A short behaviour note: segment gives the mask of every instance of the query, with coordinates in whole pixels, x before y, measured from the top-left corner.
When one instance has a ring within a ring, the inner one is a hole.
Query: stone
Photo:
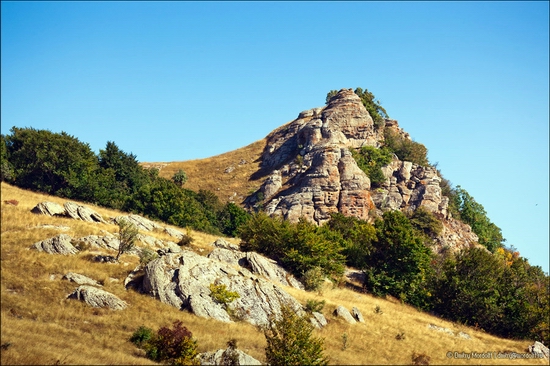
[[[546,359],[548,359],[550,356],[549,348],[545,346],[545,345],[538,341],[534,341],[536,342],[534,344],[529,346],[528,348],[528,352],[533,353],[540,355]]]
[[[51,254],[73,255],[77,253],[78,251],[71,243],[72,238],[66,234],[60,234],[56,236],[36,243],[31,246],[31,249],[33,249]]]
[[[91,245],[92,247],[118,251],[120,243],[119,239],[115,236],[109,233],[103,236],[97,235],[90,235],[76,239],[77,241],[85,243]]]
[[[118,216],[114,218],[114,222],[117,224],[123,219],[124,219],[135,225],[140,230],[147,231],[160,230],[164,230],[163,226],[141,216],[133,214],[125,216]]]
[[[333,315],[341,318],[351,324],[356,324],[357,322],[355,319],[346,308],[340,305],[334,310]]]
[[[254,252],[248,252],[245,256],[251,271],[256,274],[260,275],[276,283],[292,287],[303,290],[304,288],[303,284],[297,280],[296,280],[294,276],[290,274],[273,260]]]
[[[171,253],[150,262],[145,268],[142,288],[143,292],[155,297],[164,302],[180,309],[187,309],[198,316],[215,319],[224,322],[232,322],[228,309],[240,320],[256,325],[268,325],[270,316],[280,317],[282,304],[286,304],[296,311],[300,315],[304,314],[299,302],[273,283],[246,270],[237,268],[230,264],[202,256],[190,251],[184,250],[180,253]],[[210,294],[210,284],[225,285],[227,290],[238,293],[239,298],[230,303],[227,308],[213,300]]]
[[[453,331],[451,329],[438,326],[433,324],[429,324],[428,326],[428,330],[429,329],[445,333],[449,335],[453,336],[455,335]]]
[[[319,329],[325,327],[328,323],[326,319],[322,313],[316,312],[312,312],[310,319],[311,323],[317,328]]]
[[[68,299],[74,299],[82,301],[89,305],[93,307],[106,307],[115,310],[121,310],[127,308],[127,303],[122,300],[116,296],[106,291],[97,288],[92,286],[84,285],[80,285],[74,292],[67,296]]]
[[[19,202],[20,201],[15,200],[11,199],[13,200],[4,200],[3,202],[7,205],[9,205],[18,206]]]
[[[80,274],[72,272],[69,272],[61,278],[69,281],[74,282],[79,285],[80,285],[103,286],[96,281],[90,278]]]
[[[226,249],[231,250],[239,251],[240,249],[238,245],[231,243],[227,241],[222,238],[218,238],[217,240],[212,243],[212,245],[218,248]]]
[[[184,236],[185,235],[181,232],[175,229],[167,227],[165,227],[164,231],[169,235],[178,239],[179,240],[181,240]]]
[[[50,216],[65,216],[65,209],[59,204],[52,202],[42,202],[37,204],[31,211],[32,213],[45,215]]]
[[[236,349],[229,348],[225,349],[220,349],[216,351],[212,352],[205,352],[198,355],[198,358],[200,365],[262,365],[261,362],[240,350]]]
[[[355,320],[361,323],[365,323],[365,321],[362,314],[358,308],[357,307],[353,307],[351,313],[351,314]]]

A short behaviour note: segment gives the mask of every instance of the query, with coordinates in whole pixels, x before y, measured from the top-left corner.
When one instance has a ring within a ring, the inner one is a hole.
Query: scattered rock
[[[78,251],[71,243],[72,238],[66,234],[60,234],[56,236],[36,243],[31,246],[31,249],[35,249],[41,251],[51,254],[55,254],[70,255],[76,254]]]
[[[184,236],[185,235],[181,232],[177,230],[167,227],[165,227],[164,231],[169,235],[178,239],[179,240],[181,240]]]
[[[346,308],[342,306],[339,306],[334,310],[333,315],[342,318],[346,321],[351,324],[356,324],[357,322],[355,319]]]
[[[224,171],[224,173],[232,173],[230,172],[234,171],[235,167],[234,166],[231,166],[227,167]]]
[[[52,202],[42,202],[37,204],[31,211],[32,213],[45,215],[50,216],[65,216],[65,209],[59,204]]]
[[[550,352],[548,347],[547,347],[543,344],[541,342],[535,341],[536,342],[532,345],[528,347],[528,352],[532,353],[541,354],[542,354],[544,358],[548,359],[550,356]]]
[[[254,252],[248,252],[246,255],[246,259],[250,268],[253,273],[258,274],[272,281],[284,285],[304,290],[304,286],[290,274],[273,260]]]
[[[74,282],[79,285],[81,285],[102,286],[98,282],[90,278],[83,275],[71,272],[66,273],[62,278],[63,279]]]
[[[97,255],[92,258],[92,261],[102,263],[118,263],[115,257],[114,256],[104,255]]]
[[[218,248],[226,249],[231,250],[239,251],[240,249],[238,245],[231,243],[221,238],[218,238],[217,240],[212,243],[212,245]]]
[[[80,285],[74,292],[67,296],[68,299],[76,299],[84,302],[89,305],[93,307],[106,307],[115,310],[121,310],[126,308],[128,304],[116,296],[110,293],[92,286]]]
[[[228,348],[226,349],[220,349],[216,351],[212,352],[207,352],[199,354],[198,357],[200,365],[261,365],[263,364],[259,361],[240,350],[236,349]]]
[[[467,340],[471,339],[471,336],[468,334],[461,331],[460,331],[457,336],[464,339],[469,339]]]
[[[354,318],[356,320],[361,323],[365,323],[365,321],[363,317],[361,312],[360,311],[357,307],[353,307],[351,313],[351,314]]]
[[[76,239],[76,241],[82,242],[88,244],[93,247],[106,249],[111,250],[118,251],[120,242],[118,238],[113,235],[109,233],[103,236],[94,235],[90,235]]]
[[[70,230],[70,227],[66,226],[54,225],[46,224],[42,224],[44,225],[39,225],[34,227],[34,228],[43,229],[52,229],[57,230],[66,231]]]

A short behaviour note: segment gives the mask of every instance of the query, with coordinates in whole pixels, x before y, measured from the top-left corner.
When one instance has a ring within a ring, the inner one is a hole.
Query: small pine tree
[[[188,177],[185,171],[181,169],[180,169],[173,175],[172,180],[175,183],[180,186],[180,187],[184,185],[188,179]]]
[[[285,305],[281,309],[282,317],[278,320],[272,318],[269,326],[264,329],[264,334],[267,340],[266,357],[268,364],[279,365],[328,365],[328,359],[324,354],[324,339],[312,336],[314,327],[305,317],[301,317],[295,313],[292,309]]]
[[[119,249],[116,257],[116,261],[118,261],[120,256],[125,253],[133,249],[135,245],[137,238],[138,230],[136,226],[130,222],[126,220],[122,219],[118,224],[119,228],[119,242],[120,240]]]

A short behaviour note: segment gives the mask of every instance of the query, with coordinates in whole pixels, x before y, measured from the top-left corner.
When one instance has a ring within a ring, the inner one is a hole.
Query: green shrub
[[[152,250],[147,248],[143,248],[140,252],[139,254],[140,262],[141,266],[144,267],[150,262],[155,259],[158,258],[158,254],[156,252]]]
[[[387,180],[380,168],[388,164],[392,161],[392,152],[386,148],[381,148],[381,149],[370,146],[365,146],[357,150],[354,149],[350,150],[359,168],[365,172],[371,181],[372,186],[378,187]]]
[[[310,313],[317,312],[321,313],[325,305],[325,300],[317,301],[318,300],[309,299],[311,300],[307,300],[305,310],[306,308],[306,312]]]
[[[328,365],[328,359],[324,354],[324,340],[313,336],[312,334],[314,327],[307,318],[298,316],[293,310],[286,306],[281,307],[282,316],[279,320],[272,317],[269,326],[264,329],[264,334],[266,338],[267,344],[265,351],[267,363],[274,365]]]
[[[130,339],[130,341],[140,348],[146,343],[153,337],[153,330],[150,328],[144,326],[140,326],[133,334]]]
[[[387,128],[384,132],[384,147],[385,147],[397,155],[400,160],[404,161],[408,161],[421,166],[428,166],[429,162],[427,157],[428,151],[424,145],[410,140]]]
[[[315,267],[306,271],[302,277],[302,281],[306,290],[311,291],[318,291],[320,290],[325,278],[322,269],[319,267]]]
[[[439,235],[443,229],[443,224],[434,214],[423,207],[418,207],[412,214],[409,219],[413,227],[418,230],[422,233],[430,238],[433,238]]]
[[[215,285],[217,284],[213,283],[209,285],[210,292],[211,291],[210,295],[213,300],[218,303],[224,305],[227,311],[228,304],[241,297],[237,292],[227,290],[226,284]]]
[[[188,227],[186,230],[186,234],[183,234],[181,239],[179,240],[177,244],[180,246],[190,246],[194,240],[194,238],[190,235],[190,231]]]
[[[180,168],[172,177],[172,181],[181,187],[182,186],[187,182],[188,178],[188,177],[185,171],[181,169]]]
[[[119,230],[118,236],[119,238],[119,247],[116,258],[116,261],[118,261],[121,255],[128,252],[134,248],[137,238],[138,230],[136,226],[132,223],[124,219],[121,219],[118,224]]]

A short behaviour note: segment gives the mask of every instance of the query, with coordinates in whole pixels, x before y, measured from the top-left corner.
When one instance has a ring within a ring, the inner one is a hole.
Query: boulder
[[[160,225],[139,215],[132,214],[125,216],[118,216],[114,218],[114,222],[117,224],[123,219],[128,221],[136,226],[139,230],[148,231],[152,231],[156,229],[159,230],[164,230],[163,226]]]
[[[346,308],[342,306],[339,306],[334,310],[333,315],[334,315],[343,319],[349,323],[352,324],[356,324],[357,322],[355,319]]]
[[[538,355],[542,355],[543,358],[548,359],[550,356],[550,352],[548,347],[547,347],[543,344],[541,342],[535,341],[535,343],[527,348],[530,353],[535,353]]]
[[[65,202],[64,207],[66,216],[78,220],[89,222],[97,222],[106,223],[106,222],[101,215],[89,208],[72,202]]]
[[[321,328],[327,325],[328,323],[326,319],[322,313],[316,312],[312,312],[310,319],[311,322],[315,327],[320,329]]]
[[[86,243],[96,248],[101,248],[111,250],[118,251],[120,243],[119,239],[113,235],[108,233],[108,234],[102,236],[96,235],[89,235],[85,237],[78,238],[77,241]]]
[[[263,364],[259,361],[240,350],[231,348],[224,349],[220,349],[216,351],[212,352],[205,352],[198,355],[198,359],[201,365],[261,365]]]
[[[246,257],[250,270],[254,273],[263,276],[272,281],[284,285],[304,290],[304,286],[290,274],[273,260],[254,252],[246,252]]]
[[[59,204],[52,202],[42,202],[37,204],[31,211],[32,213],[45,215],[50,216],[65,216],[65,209]]]
[[[353,307],[351,313],[354,319],[361,323],[365,323],[365,321],[362,314],[358,308],[357,307]]]
[[[233,265],[210,258],[203,257],[191,251],[184,250],[180,253],[170,253],[152,261],[146,266],[143,280],[142,291],[155,297],[161,301],[181,309],[188,309],[195,314],[202,317],[212,318],[225,322],[232,321],[230,313],[240,320],[256,325],[268,325],[270,315],[281,316],[281,305],[288,305],[301,315],[304,313],[298,301],[273,283],[244,269],[235,268]],[[238,293],[239,298],[225,306],[216,302],[211,296],[210,284],[225,285],[227,290]]]
[[[164,231],[169,235],[176,238],[176,239],[181,240],[184,236],[184,234],[178,230],[167,227],[165,227]]]
[[[61,278],[69,281],[74,282],[79,285],[80,285],[103,286],[96,281],[90,278],[80,274],[72,272],[69,272]]]
[[[51,254],[55,254],[70,255],[76,254],[78,251],[71,243],[72,238],[66,234],[60,234],[56,236],[36,243],[31,246],[31,249],[35,249],[41,251]]]
[[[115,310],[121,310],[127,308],[127,303],[126,303],[116,296],[110,293],[92,286],[80,285],[74,292],[67,296],[68,299],[76,299],[84,302],[89,305],[93,307],[106,307]]]
[[[221,238],[219,238],[211,244],[217,248],[239,251],[240,249],[238,245],[231,243]]]

